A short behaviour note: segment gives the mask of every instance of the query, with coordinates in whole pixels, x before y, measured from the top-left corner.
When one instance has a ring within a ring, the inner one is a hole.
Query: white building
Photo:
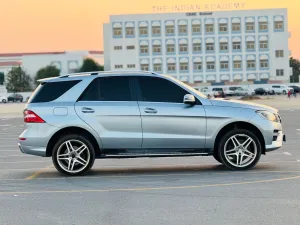
[[[51,65],[55,65],[59,69],[61,74],[65,74],[73,72],[79,68],[82,64],[84,59],[88,57],[92,58],[99,63],[103,65],[104,61],[104,56],[102,51],[64,51],[62,52],[48,52],[26,53],[0,53],[0,72],[4,72],[5,76],[14,66],[20,66],[33,78],[34,78],[38,70],[46,66]]]
[[[288,40],[290,36],[288,30],[287,9],[267,9],[265,10],[252,10],[182,13],[147,14],[129,15],[116,15],[110,16],[110,22],[104,25],[104,59],[105,70],[125,70],[130,69],[155,71],[161,73],[167,73],[185,82],[196,85],[220,83],[226,84],[243,83],[261,83],[284,82],[288,81],[290,76]]]

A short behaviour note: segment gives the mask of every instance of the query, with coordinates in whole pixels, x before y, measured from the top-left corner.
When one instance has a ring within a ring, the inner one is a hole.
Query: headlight
[[[272,121],[273,122],[279,122],[278,118],[274,113],[267,111],[256,111],[256,113],[257,113],[261,116],[268,120]]]

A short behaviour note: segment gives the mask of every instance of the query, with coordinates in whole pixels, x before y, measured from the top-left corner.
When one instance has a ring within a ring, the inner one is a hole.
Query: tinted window
[[[32,103],[45,102],[49,102],[55,100],[61,96],[78,83],[81,81],[79,80],[73,80],[71,81],[49,82],[43,83],[45,84],[40,84],[36,93],[30,102]]]
[[[132,100],[129,82],[129,77],[102,77],[94,80],[89,86],[80,99],[80,101],[132,101]]]
[[[179,103],[183,103],[183,99],[185,94],[189,94],[188,92],[179,86],[165,79],[153,77],[140,77],[138,78],[139,82],[141,91],[141,101],[156,102],[164,102]]]

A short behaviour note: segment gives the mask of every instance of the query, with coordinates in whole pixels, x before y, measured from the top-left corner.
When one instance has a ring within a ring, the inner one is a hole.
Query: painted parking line
[[[292,155],[292,154],[288,152],[284,152],[285,155],[290,155],[288,156]]]
[[[209,187],[223,187],[228,186],[245,185],[250,184],[269,183],[289,180],[293,180],[300,179],[300,176],[290,176],[292,177],[288,177],[272,179],[261,180],[251,181],[240,182],[228,183],[207,184],[203,185],[183,186],[160,186],[144,187],[122,188],[118,188],[96,189],[88,189],[54,190],[48,190],[30,191],[0,192],[0,195],[5,195],[22,194],[26,195],[27,194],[45,194],[49,193],[56,194],[62,193],[66,194],[73,193],[91,193],[112,192],[118,192],[147,191],[164,190],[168,190],[193,189],[197,189]]]
[[[54,168],[54,165],[49,165],[51,166],[48,166],[44,168],[39,170],[26,178],[24,179],[27,180],[31,180],[37,177],[41,174],[49,169]]]

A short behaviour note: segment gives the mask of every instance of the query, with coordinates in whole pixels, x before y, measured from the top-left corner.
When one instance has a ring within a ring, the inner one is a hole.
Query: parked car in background
[[[240,96],[250,96],[255,94],[255,91],[252,89],[248,88],[244,88],[240,87],[241,88],[237,88],[234,92],[235,92],[235,95]]]
[[[219,95],[219,93],[212,90],[212,88],[204,87],[205,88],[201,88],[200,91],[202,93],[208,97],[210,98],[214,98]]]
[[[7,97],[3,96],[0,96],[0,102],[3,103],[7,103]]]
[[[15,93],[13,94],[12,94],[7,97],[7,101],[10,102],[23,102],[23,96],[19,94]]]
[[[225,96],[234,96],[235,94],[235,92],[234,91],[229,89],[230,88],[223,88]]]
[[[298,93],[296,94],[300,93],[300,87],[298,86],[296,86],[292,85],[294,86],[290,86],[288,87],[293,88],[293,92]]]
[[[234,91],[238,88],[242,88],[240,87],[234,86],[236,87],[231,86],[230,88],[229,86],[229,90]]]
[[[283,85],[272,85],[271,88],[271,93],[276,94],[284,94],[284,95],[288,93],[289,90],[292,90],[292,88],[287,87],[289,86]]]
[[[268,91],[264,88],[257,88],[254,90],[256,95],[267,95],[268,93]]]
[[[223,88],[219,87],[213,87],[212,90],[215,94],[214,98],[215,97],[220,97],[218,98],[222,97],[225,97],[225,94]]]

